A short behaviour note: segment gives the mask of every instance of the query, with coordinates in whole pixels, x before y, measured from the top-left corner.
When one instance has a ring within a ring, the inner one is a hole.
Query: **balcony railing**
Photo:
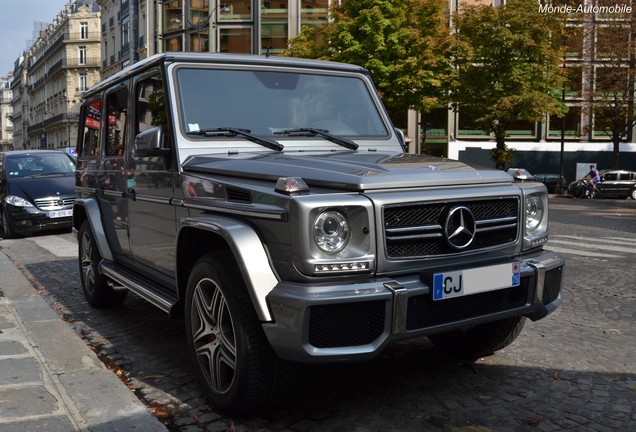
[[[89,57],[84,59],[74,58],[64,59],[64,66],[69,67],[76,67],[80,66],[91,67],[100,67],[101,61],[101,57]]]

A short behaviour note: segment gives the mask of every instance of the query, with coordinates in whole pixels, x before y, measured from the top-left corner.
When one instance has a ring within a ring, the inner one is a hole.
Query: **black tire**
[[[635,188],[630,191],[630,197],[634,200],[636,200],[636,188]]]
[[[572,188],[571,192],[571,196],[574,198],[578,199],[585,198],[586,196],[586,188],[581,185],[577,185]]]
[[[218,408],[234,415],[244,415],[253,414],[268,406],[287,389],[292,389],[295,373],[295,368],[280,360],[269,345],[236,264],[232,257],[211,253],[200,258],[192,269],[187,286],[185,310],[186,334],[189,354],[204,392],[209,401]]]
[[[2,209],[1,213],[2,223],[2,237],[6,239],[12,239],[17,237],[17,234],[13,229],[10,224],[9,218],[7,214],[5,209]]]
[[[108,283],[108,278],[99,272],[98,265],[102,258],[97,247],[89,222],[86,219],[81,226],[78,237],[78,257],[80,276],[82,286],[85,297],[90,305],[99,308],[116,306],[122,303],[126,298],[128,291],[115,291]]]
[[[526,317],[513,317],[493,322],[479,325],[471,328],[458,330],[429,336],[429,338],[435,345],[452,353],[474,358],[490,355],[497,351],[502,349],[509,345],[518,337],[524,326]]]

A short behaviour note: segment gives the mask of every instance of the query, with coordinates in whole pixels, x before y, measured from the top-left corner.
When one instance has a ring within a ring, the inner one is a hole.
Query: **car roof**
[[[355,65],[321,60],[315,60],[276,56],[256,55],[223,53],[168,52],[170,53],[159,53],[139,61],[90,88],[81,95],[85,99],[109,87],[120,80],[128,78],[133,75],[140,73],[151,67],[167,63],[195,63],[224,65],[248,65],[261,66],[288,67],[362,73],[368,76],[369,72],[363,67]]]
[[[4,154],[5,156],[10,158],[15,156],[16,157],[32,155],[53,154],[65,154],[65,152],[58,150],[52,150],[46,149],[48,150],[38,149],[33,149],[31,150],[18,150],[5,152],[1,152],[0,154]]]

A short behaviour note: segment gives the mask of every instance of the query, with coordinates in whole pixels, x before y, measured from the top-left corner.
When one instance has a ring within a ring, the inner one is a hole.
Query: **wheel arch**
[[[113,256],[109,246],[103,225],[101,219],[101,214],[98,203],[94,198],[82,198],[76,200],[73,206],[73,230],[77,235],[84,220],[88,220],[90,226],[101,257],[108,260],[113,260]]]
[[[180,300],[171,312],[171,316],[179,314],[184,310],[182,302],[185,297],[185,291],[190,273],[196,261],[205,254],[211,252],[226,252],[232,255],[242,276],[258,317],[262,321],[271,321],[272,318],[266,302],[266,296],[272,290],[279,280],[271,266],[268,254],[260,238],[252,227],[245,223],[224,217],[203,215],[193,218],[186,218],[182,220],[177,239],[176,250],[177,257],[176,264],[177,283]]]

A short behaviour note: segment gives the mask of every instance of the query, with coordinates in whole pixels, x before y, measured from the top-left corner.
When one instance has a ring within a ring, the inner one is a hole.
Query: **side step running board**
[[[135,293],[155,306],[167,313],[169,313],[172,307],[177,301],[176,297],[168,295],[165,291],[154,285],[123,269],[110,261],[102,260],[99,266],[102,273],[106,276],[127,289]]]

